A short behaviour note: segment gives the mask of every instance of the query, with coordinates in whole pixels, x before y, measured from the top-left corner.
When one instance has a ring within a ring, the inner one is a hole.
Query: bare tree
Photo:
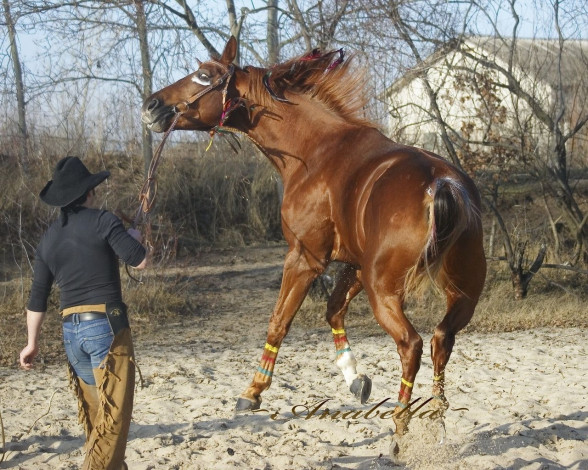
[[[276,64],[279,60],[279,38],[278,29],[279,25],[278,20],[278,0],[268,0],[267,33],[268,64]]]
[[[321,0],[309,3],[297,0],[287,0],[288,10],[288,15],[296,33],[295,38],[301,37],[307,50],[314,48],[325,49],[332,47],[338,43],[345,42],[344,26],[343,25],[352,12],[351,7],[352,3],[348,0],[337,2],[325,2]]]
[[[153,92],[153,67],[150,49],[160,45],[155,61],[160,63],[163,57],[166,62],[173,54],[168,53],[181,41],[174,41],[174,33],[165,35],[158,29],[150,39],[150,25],[156,21],[149,19],[149,3],[143,0],[120,0],[105,2],[82,0],[76,2],[62,1],[30,0],[22,3],[29,13],[43,15],[37,26],[51,38],[41,51],[40,58],[48,64],[38,75],[46,93],[69,95],[68,84],[75,82],[94,83],[103,95],[118,93],[126,104],[119,112],[125,113],[139,108],[142,101]],[[152,135],[146,128],[142,128],[141,134],[143,157],[147,169],[152,157]],[[117,116],[107,116],[108,119],[116,120]],[[75,103],[75,96],[70,96]]]
[[[226,0],[226,15],[222,14],[220,6],[214,12],[210,12],[206,4],[194,2],[194,7],[185,0],[148,0],[181,21],[176,25],[180,29],[182,23],[192,31],[211,56],[218,56],[218,50],[212,45],[216,43],[224,45],[231,35],[237,38],[239,53],[234,61],[241,63],[245,53],[248,63],[256,62],[267,66],[278,62],[286,49],[288,54],[296,55],[314,48],[323,48],[332,47],[339,42],[339,34],[350,10],[351,1],[336,2],[288,0],[282,6],[278,0],[258,0],[238,9],[235,0]]]
[[[519,126],[519,160],[532,175],[550,192],[552,199],[561,209],[569,229],[576,241],[576,247],[570,261],[573,265],[581,262],[588,263],[588,217],[578,200],[579,194],[572,179],[572,162],[578,167],[585,166],[577,154],[588,136],[588,79],[584,71],[588,68],[588,43],[567,36],[562,26],[567,23],[568,32],[579,2],[557,0],[552,2],[554,27],[557,35],[552,41],[536,39],[529,43],[517,38],[520,22],[516,0],[508,0],[514,28],[510,35],[502,34],[494,19],[489,19],[495,31],[496,41],[504,51],[504,60],[490,60],[462,47],[460,52],[481,66],[496,73],[491,85],[505,89],[525,107],[517,107],[516,122],[535,125],[536,134],[530,133],[528,124]],[[538,82],[540,78],[548,89],[544,92]],[[523,115],[530,110],[530,118]],[[569,8],[566,13],[562,10],[564,6]],[[528,74],[518,73],[521,69]],[[535,76],[535,80],[530,80],[530,76]]]
[[[150,54],[148,35],[147,19],[143,0],[134,0],[137,15],[132,18],[136,25],[137,37],[139,42],[141,58],[141,65],[143,84],[141,98],[144,100],[153,93],[153,75]],[[143,157],[145,168],[145,175],[148,172],[153,156],[152,132],[147,128],[145,124],[142,124],[142,143]]]
[[[511,270],[515,297],[525,297],[530,280],[542,265],[547,247],[540,246],[533,262],[527,260],[528,240],[521,240],[506,224],[497,203],[499,187],[517,170],[524,169],[532,179],[550,189],[551,199],[567,214],[568,224],[577,241],[576,250],[570,261],[578,262],[578,249],[586,246],[586,218],[577,199],[578,194],[570,180],[570,149],[577,147],[588,117],[588,89],[584,75],[578,72],[586,67],[586,52],[575,43],[564,38],[562,29],[557,27],[558,41],[524,41],[519,38],[520,19],[517,14],[517,0],[486,2],[483,9],[477,2],[469,2],[458,9],[438,10],[438,1],[389,2],[379,6],[380,12],[388,15],[399,38],[412,55],[407,62],[412,65],[405,78],[396,84],[400,89],[417,76],[428,99],[423,105],[404,103],[396,112],[405,130],[420,129],[434,123],[444,150],[456,164],[472,174],[491,177],[478,180],[484,190],[486,204],[493,213],[503,236],[507,261]],[[494,36],[486,39],[472,34],[471,25],[480,23],[480,17],[494,27]],[[503,29],[505,12],[495,13],[505,4],[511,16],[510,32]],[[554,20],[556,24],[564,24],[557,11],[559,2],[554,2]],[[439,21],[440,11],[448,15],[446,21]],[[548,54],[544,52],[555,43],[557,47]],[[571,63],[579,69],[574,73],[570,69]],[[423,145],[422,134],[415,142]]]
[[[3,6],[5,22],[5,26],[7,30],[10,47],[10,56],[14,78],[16,99],[18,114],[18,124],[19,152],[22,168],[26,168],[25,161],[26,149],[28,136],[26,116],[25,86],[23,78],[23,74],[17,41],[16,20],[11,12],[10,5],[8,0],[3,0]]]

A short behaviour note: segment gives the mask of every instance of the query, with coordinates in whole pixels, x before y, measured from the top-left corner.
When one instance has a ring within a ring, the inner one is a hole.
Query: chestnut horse
[[[395,341],[402,368],[395,423],[398,436],[406,433],[409,413],[399,413],[409,404],[422,353],[423,341],[402,310],[406,294],[432,283],[446,296],[446,314],[435,330],[430,344],[434,372],[432,394],[440,414],[448,407],[444,394],[444,372],[454,344],[455,335],[469,323],[484,285],[486,271],[479,194],[471,178],[442,158],[427,151],[395,143],[383,135],[373,124],[361,117],[365,94],[361,89],[361,78],[343,59],[343,51],[314,52],[268,69],[233,65],[237,42],[231,37],[221,57],[202,63],[197,71],[150,96],[143,105],[142,119],[154,132],[164,132],[174,125],[177,129],[244,134],[256,144],[282,176],[284,192],[281,213],[283,233],[288,246],[278,300],[270,319],[265,347],[251,384],[238,399],[237,411],[259,409],[262,392],[270,387],[277,353],[314,279],[334,260],[346,264],[329,299],[326,318],[333,331],[337,363],[350,390],[365,404],[371,392],[371,379],[357,373],[355,359],[344,330],[344,316],[352,299],[364,288],[377,321]]]

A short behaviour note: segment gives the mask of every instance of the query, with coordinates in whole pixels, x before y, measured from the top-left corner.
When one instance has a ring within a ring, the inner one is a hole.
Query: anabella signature
[[[331,400],[330,398],[309,404],[294,405],[291,409],[292,417],[281,417],[279,412],[272,412],[266,409],[253,410],[258,413],[267,412],[271,420],[301,418],[308,420],[315,418],[320,420],[328,418],[332,420],[337,420],[354,419],[352,420],[378,418],[383,420],[406,415],[410,418],[416,417],[420,419],[435,419],[443,417],[444,410],[436,409],[426,409],[417,414],[423,407],[434,398],[431,397],[421,403],[415,409],[414,407],[422,398],[417,398],[411,402],[403,409],[396,408],[392,409],[378,409],[383,405],[388,402],[391,398],[386,398],[367,410],[357,410],[353,409],[344,411],[340,410],[331,411],[325,404]],[[455,408],[450,411],[469,411],[469,408]],[[397,403],[391,402],[390,404],[397,405]]]

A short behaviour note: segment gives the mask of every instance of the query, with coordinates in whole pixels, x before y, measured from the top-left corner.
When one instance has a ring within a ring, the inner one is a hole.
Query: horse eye
[[[206,86],[211,84],[211,80],[207,73],[200,71],[198,71],[192,79],[192,81],[200,85]]]

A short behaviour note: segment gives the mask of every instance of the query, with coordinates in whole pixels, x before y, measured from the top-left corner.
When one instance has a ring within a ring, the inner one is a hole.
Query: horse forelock
[[[333,51],[324,54],[312,53],[276,65],[268,69],[249,67],[245,69],[249,75],[249,96],[254,97],[258,104],[269,107],[277,103],[263,84],[263,77],[267,75],[270,86],[275,94],[283,96],[286,91],[294,94],[311,96],[320,102],[326,107],[350,122],[365,125],[376,126],[365,117],[364,111],[367,103],[365,87],[365,70],[352,67],[352,58],[339,63],[335,54],[340,51]]]

